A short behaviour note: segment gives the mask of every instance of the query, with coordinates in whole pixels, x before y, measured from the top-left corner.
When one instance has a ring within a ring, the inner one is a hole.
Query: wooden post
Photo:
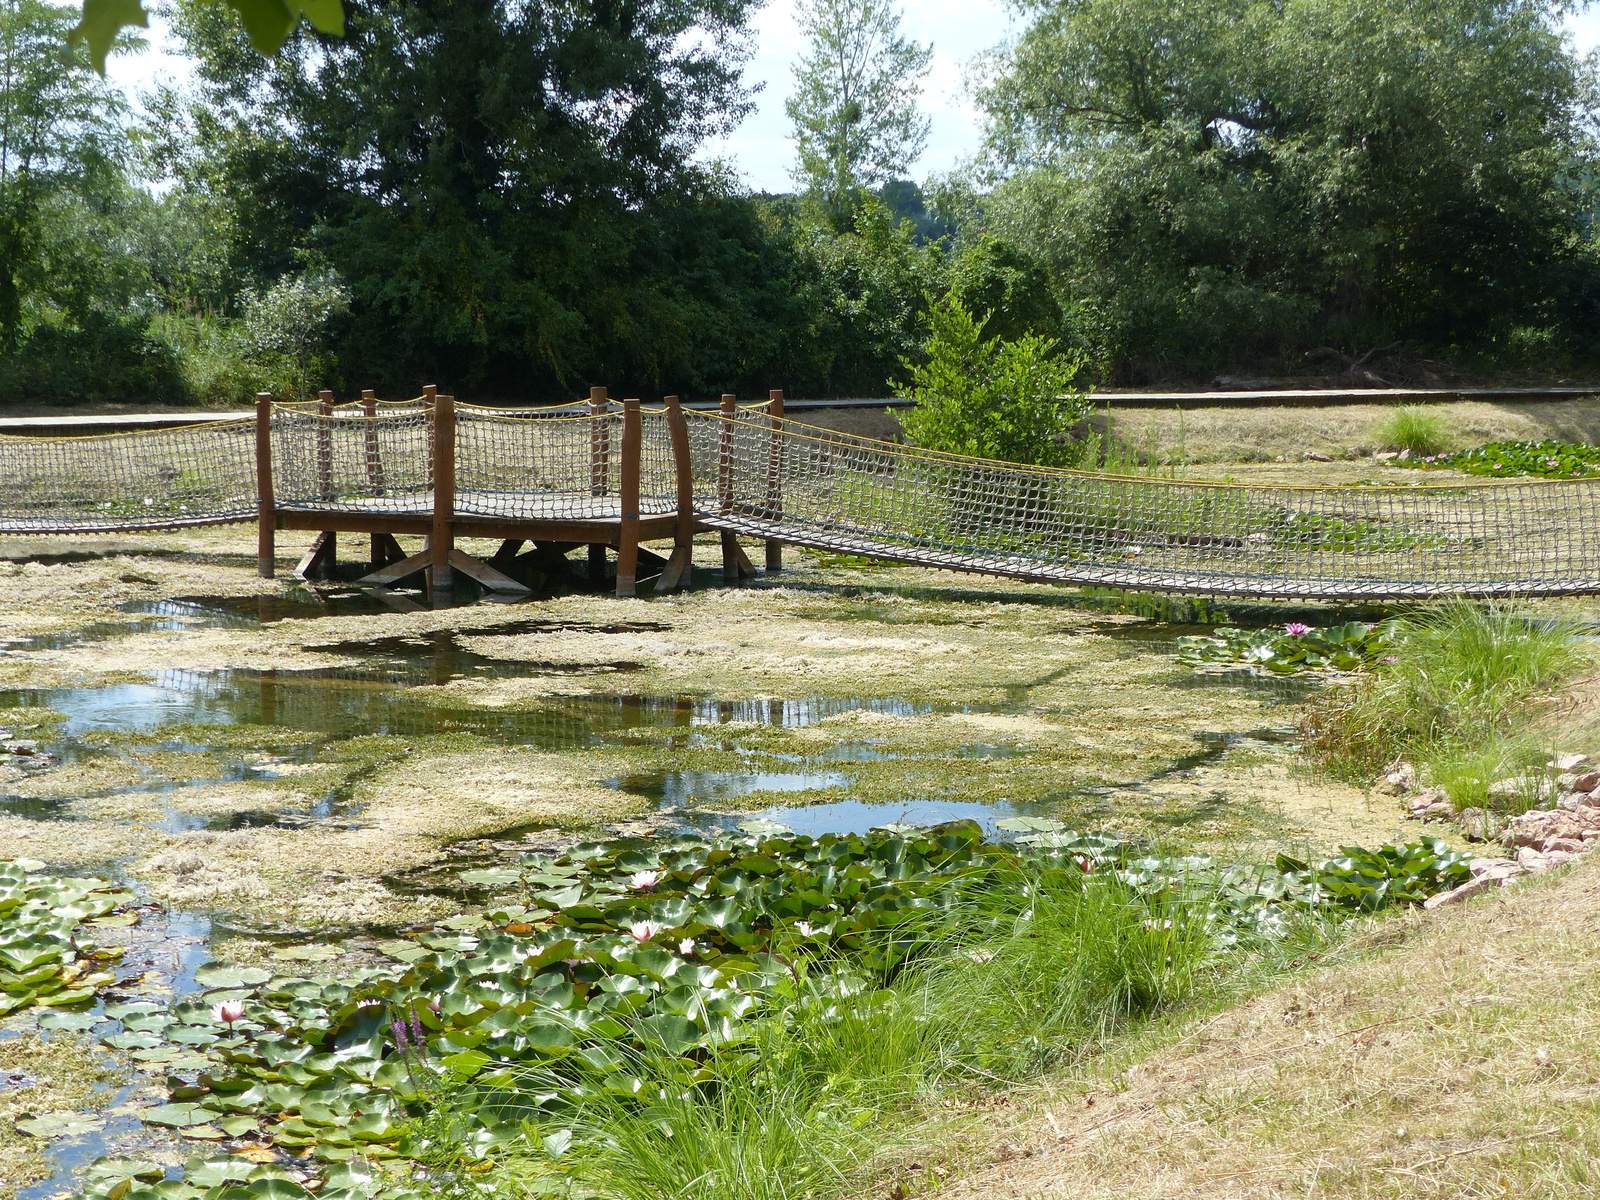
[[[315,451],[317,463],[318,492],[320,500],[327,502],[334,498],[333,483],[333,455],[331,417],[333,406],[333,392],[328,390],[319,391],[317,410],[318,420],[316,431]]]
[[[639,550],[642,426],[639,399],[623,400],[624,405],[619,488],[621,512],[617,560],[616,593],[618,597],[633,597],[636,593],[636,576]]]
[[[455,415],[452,396],[435,396],[432,444],[433,452],[433,514],[430,546],[431,554],[430,581],[436,598],[453,590],[452,564],[455,475]]]
[[[374,497],[381,497],[386,488],[379,437],[376,423],[377,401],[374,389],[364,389],[361,393],[361,402],[366,424],[364,439],[367,476]],[[389,543],[383,540],[385,535],[374,533],[371,537],[370,565],[373,570],[383,567],[389,560]]]
[[[691,457],[687,424],[678,395],[664,397],[673,452],[676,483],[677,513],[673,551],[656,585],[658,593],[677,590],[691,579],[694,529],[694,500]]]
[[[436,384],[425,384],[423,388],[423,407],[428,420],[432,421],[436,407],[438,390]],[[435,441],[430,428],[430,434],[427,440],[427,476],[431,487],[435,471]],[[432,539],[431,533],[424,536],[423,549],[425,553],[431,551]]]
[[[782,390],[771,390],[769,394],[769,413],[772,431],[769,447],[767,505],[769,519],[780,520],[782,515],[782,479],[784,450],[783,441],[784,395]],[[765,567],[768,575],[774,575],[782,571],[782,543],[775,539],[767,539],[765,545]]]
[[[605,419],[609,409],[608,393],[604,387],[592,387],[589,402],[591,422],[591,497],[603,497],[606,492],[609,468],[609,430]],[[588,547],[588,575],[591,583],[604,583],[606,548],[605,543],[591,543]]]
[[[272,468],[271,426],[272,414],[272,395],[268,392],[257,393],[256,414],[256,466],[258,497],[258,576],[264,579],[273,579],[275,572],[275,499]]]
[[[718,438],[718,496],[719,512],[726,515],[732,512],[734,498],[733,467],[733,437],[737,406],[736,395],[724,393],[721,398]],[[739,549],[736,536],[732,531],[723,530],[720,535],[723,563],[724,582],[737,582],[740,577],[738,561]]]

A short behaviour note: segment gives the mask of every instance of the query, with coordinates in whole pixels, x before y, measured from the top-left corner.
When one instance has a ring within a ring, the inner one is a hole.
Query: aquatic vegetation
[[[1279,629],[1246,630],[1223,626],[1210,635],[1178,638],[1180,659],[1194,665],[1206,663],[1246,663],[1277,674],[1291,674],[1309,670],[1355,671],[1392,657],[1392,646],[1403,636],[1400,621],[1390,620],[1373,625],[1355,622],[1315,629],[1301,622],[1292,622]]]
[[[95,929],[124,927],[135,922],[136,915],[116,911],[133,900],[132,893],[103,879],[63,877],[43,873],[43,864],[24,861],[0,861],[0,1016],[36,1005],[64,1008],[92,1001],[98,989],[115,982],[115,972],[107,968],[122,955],[122,948],[99,945],[94,939]]]
[[[1344,777],[1362,779],[1402,756],[1421,763],[1487,743],[1523,724],[1548,688],[1579,673],[1593,662],[1572,627],[1559,622],[1532,621],[1508,608],[1456,603],[1424,616],[1407,620],[1379,669],[1363,673],[1352,686],[1325,690],[1305,706],[1301,721],[1302,744],[1312,761]]]
[[[1497,477],[1530,476],[1550,478],[1574,478],[1600,476],[1600,447],[1552,440],[1528,441],[1513,440],[1489,443],[1478,447],[1449,453],[1434,453],[1411,459],[1406,465],[1427,468],[1448,468],[1470,474]]]
[[[209,964],[194,975],[206,993],[166,1006],[147,1001],[107,1007],[123,1029],[103,1040],[168,1075],[171,1102],[143,1112],[145,1121],[220,1140],[257,1158],[268,1144],[325,1174],[318,1196],[364,1192],[345,1165],[388,1160],[487,1164],[518,1155],[555,1163],[598,1111],[622,1115],[704,1094],[759,1068],[779,1031],[809,1023],[870,1022],[899,1005],[947,1005],[950,1014],[918,1017],[940,1071],[1017,1074],[1123,1020],[1181,997],[1210,961],[1285,933],[1298,914],[1369,910],[1418,900],[1465,877],[1467,859],[1437,842],[1346,853],[1327,863],[1229,867],[1204,857],[1163,857],[1109,835],[1077,834],[1048,819],[1016,818],[1003,823],[1012,839],[988,842],[973,822],[811,839],[765,823],[718,838],[623,839],[461,873],[461,881],[489,895],[481,909],[379,947],[390,961],[335,977],[275,975],[264,968]],[[213,1159],[194,1164],[186,1181],[155,1186],[106,1166],[89,1180],[90,1195],[135,1200],[302,1200],[302,1183],[258,1162]],[[1004,1038],[978,1037],[971,997],[986,989],[995,1009],[1044,988],[1052,999]],[[414,1186],[386,1175],[385,1193]]]

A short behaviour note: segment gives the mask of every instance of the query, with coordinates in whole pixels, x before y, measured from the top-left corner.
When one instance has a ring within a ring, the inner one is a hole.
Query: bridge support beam
[[[783,390],[770,390],[769,395],[769,415],[772,429],[768,453],[767,507],[769,518],[780,521],[782,515],[784,395]],[[765,542],[765,565],[767,576],[776,575],[782,571],[782,542],[768,538]]]
[[[429,573],[429,584],[435,600],[453,591],[453,574],[451,554],[454,549],[455,445],[455,416],[453,396],[434,394],[433,399],[433,513],[429,547],[432,557]]]
[[[642,424],[639,399],[624,400],[619,497],[620,501],[620,523],[618,539],[616,594],[620,599],[636,595],[636,577],[639,552]]]
[[[256,398],[255,448],[258,501],[258,576],[264,579],[273,579],[275,572],[275,538],[276,524],[275,501],[272,466],[271,419],[272,396],[270,392],[260,392]]]
[[[679,396],[671,395],[664,398],[673,452],[676,483],[676,519],[673,550],[657,582],[656,591],[660,593],[679,590],[691,580],[695,516],[688,427]]]

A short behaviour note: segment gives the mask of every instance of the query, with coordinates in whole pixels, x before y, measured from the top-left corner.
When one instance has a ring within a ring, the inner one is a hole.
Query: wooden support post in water
[[[677,517],[673,551],[656,585],[658,593],[677,590],[690,580],[692,572],[694,521],[694,500],[690,448],[687,424],[678,395],[665,396],[670,438],[673,450],[676,483]]]
[[[784,395],[782,390],[771,390],[769,394],[769,413],[772,429],[769,447],[767,503],[769,519],[780,520],[782,515],[782,503]],[[765,566],[767,575],[774,575],[782,571],[782,543],[774,538],[765,541]]]
[[[258,498],[258,575],[264,579],[272,579],[275,573],[275,541],[276,521],[274,487],[273,483],[271,434],[272,396],[269,392],[257,393],[255,439]]]
[[[642,423],[639,399],[623,400],[624,409],[621,454],[619,494],[621,509],[617,562],[616,593],[618,597],[633,597],[636,593],[636,576],[639,553]]]
[[[455,477],[455,416],[453,397],[435,395],[433,409],[432,457],[433,461],[433,515],[430,545],[431,557],[430,579],[435,601],[453,590],[452,566]]]
[[[590,457],[591,497],[600,497],[606,494],[609,471],[609,429],[606,417],[609,410],[608,392],[604,387],[592,387],[589,401],[591,421],[591,453]],[[592,542],[588,547],[588,573],[591,584],[604,582],[606,555],[606,544]]]

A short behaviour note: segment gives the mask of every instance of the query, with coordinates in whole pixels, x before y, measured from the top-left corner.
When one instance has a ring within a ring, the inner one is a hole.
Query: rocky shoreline
[[[1592,769],[1587,755],[1562,753],[1550,761],[1546,776],[1500,780],[1489,789],[1490,797],[1537,796],[1541,806],[1508,816],[1486,807],[1457,809],[1441,789],[1417,789],[1417,772],[1414,764],[1398,761],[1385,770],[1374,791],[1406,799],[1408,819],[1455,823],[1470,842],[1498,842],[1508,853],[1504,856],[1478,856],[1471,862],[1472,879],[1454,889],[1434,895],[1424,905],[1429,909],[1456,903],[1496,887],[1508,885],[1523,876],[1546,873],[1600,846],[1600,769]]]

